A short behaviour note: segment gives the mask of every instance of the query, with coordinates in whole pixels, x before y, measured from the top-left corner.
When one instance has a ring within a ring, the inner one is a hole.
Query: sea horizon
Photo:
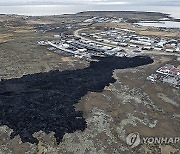
[[[80,12],[89,11],[131,11],[150,12],[158,12],[166,14],[169,14],[170,17],[172,17],[176,19],[180,19],[180,6],[153,6],[137,5],[128,4],[108,5],[88,5],[84,4],[78,5],[77,4],[73,5],[65,5],[67,4],[59,5],[42,5],[35,4],[31,5],[8,5],[0,6],[0,14],[15,14],[19,15],[36,16],[47,16],[56,15],[71,14],[75,14]]]

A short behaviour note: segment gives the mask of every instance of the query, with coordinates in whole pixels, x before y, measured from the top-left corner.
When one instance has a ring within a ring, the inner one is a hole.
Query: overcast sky
[[[18,4],[67,4],[65,5],[72,4],[108,4],[106,5],[113,4],[111,5],[119,4],[123,4],[134,3],[141,4],[145,3],[149,4],[150,3],[155,4],[172,5],[175,3],[176,3],[176,5],[180,4],[180,0],[0,0],[0,4],[13,4],[11,5]]]

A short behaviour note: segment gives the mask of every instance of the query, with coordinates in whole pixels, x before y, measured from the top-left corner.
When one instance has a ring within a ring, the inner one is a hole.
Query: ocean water
[[[83,11],[95,11],[93,10],[100,11],[143,11],[147,11],[158,12],[167,13],[171,16],[175,18],[179,18],[180,20],[180,7],[179,5],[175,6],[163,6],[157,5],[159,6],[153,5],[143,5],[123,4],[120,4],[116,5],[29,5],[9,6],[0,6],[0,13],[9,14],[29,15],[35,16],[52,15],[71,14],[72,14]]]
[[[163,27],[170,28],[180,28],[180,22],[166,21],[158,22],[154,22],[148,21],[150,22],[143,22],[135,23],[142,26],[145,26],[156,27],[160,27],[165,28]]]

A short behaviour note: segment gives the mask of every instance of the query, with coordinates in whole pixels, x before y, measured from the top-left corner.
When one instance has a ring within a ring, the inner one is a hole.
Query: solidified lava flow
[[[46,133],[55,132],[55,136],[58,143],[61,141],[65,133],[72,133],[77,130],[81,130],[83,131],[86,127],[86,122],[83,116],[83,113],[75,110],[74,104],[78,103],[81,98],[89,92],[102,92],[105,86],[115,82],[116,80],[112,77],[114,69],[122,69],[131,68],[148,64],[153,63],[153,61],[150,57],[140,56],[131,58],[125,57],[94,57],[100,61],[96,62],[91,62],[89,67],[82,69],[61,71],[52,71],[45,73],[41,73],[29,75],[26,75],[20,78],[16,78],[8,80],[4,80],[0,82],[0,125],[6,125],[14,130],[12,134],[11,133],[11,138],[19,134],[23,142],[37,143],[38,141],[32,135],[32,134],[41,130]]]

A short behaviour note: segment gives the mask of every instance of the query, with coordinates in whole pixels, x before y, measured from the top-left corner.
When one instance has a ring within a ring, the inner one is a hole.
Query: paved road
[[[96,41],[89,38],[84,37],[80,35],[79,36],[79,32],[83,30],[87,29],[89,28],[81,28],[83,29],[79,29],[75,31],[74,32],[74,36],[78,37],[82,39],[90,41],[97,44],[107,46],[114,47],[118,47],[118,46],[110,44],[108,44]],[[149,51],[144,51],[140,53],[135,53],[138,54],[143,54],[141,53],[145,54],[149,54],[148,55],[150,54],[157,55],[163,55],[172,56],[176,56],[180,57],[180,54],[174,53],[161,52]],[[126,48],[120,47],[123,49],[128,53],[126,54],[132,54],[130,55],[134,54],[136,54],[130,51]]]

